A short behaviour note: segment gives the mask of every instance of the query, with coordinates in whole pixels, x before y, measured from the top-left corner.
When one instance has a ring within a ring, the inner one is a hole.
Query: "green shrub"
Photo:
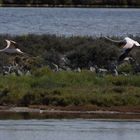
[[[133,68],[131,64],[125,63],[124,63],[120,65],[117,70],[118,70],[119,73],[125,72],[123,73],[129,74],[133,72]]]

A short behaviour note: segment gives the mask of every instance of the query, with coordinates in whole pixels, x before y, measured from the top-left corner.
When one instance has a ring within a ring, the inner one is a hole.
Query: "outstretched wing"
[[[131,48],[135,46],[140,46],[140,44],[136,41],[128,37],[125,38],[125,39],[127,43],[123,48]]]
[[[18,48],[16,49],[17,53],[22,54],[26,55],[25,54],[25,53]]]
[[[15,53],[19,54],[29,57],[33,57],[31,55],[26,53],[22,51],[18,48],[16,50],[17,52]]]
[[[139,47],[140,47],[140,44],[136,41],[135,40],[135,45]]]

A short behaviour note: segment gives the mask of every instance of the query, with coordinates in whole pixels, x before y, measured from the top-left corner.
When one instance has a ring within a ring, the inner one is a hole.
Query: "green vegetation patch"
[[[70,71],[70,72],[63,71],[59,72],[53,72],[46,67],[35,70],[34,75],[28,76],[19,76],[21,77],[11,75],[7,76],[0,76],[0,104],[3,105],[30,106],[28,105],[52,105],[57,106],[80,105],[85,105],[89,104],[93,105],[106,107],[115,106],[140,106],[140,76],[131,76],[127,77],[123,76],[114,77],[110,75],[100,77],[91,72],[87,71],[83,71],[80,73]]]

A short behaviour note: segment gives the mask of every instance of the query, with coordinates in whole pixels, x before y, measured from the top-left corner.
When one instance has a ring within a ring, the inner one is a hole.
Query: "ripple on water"
[[[137,18],[140,17],[140,9],[113,9],[93,8],[1,8],[0,11],[0,26],[1,28],[0,33],[3,34],[18,34],[18,35],[31,33],[42,34],[48,33],[51,34],[64,35],[68,36],[75,35],[97,35],[95,36],[102,35],[119,35],[123,36],[127,34],[140,35],[140,31],[138,30],[140,26],[140,20]]]

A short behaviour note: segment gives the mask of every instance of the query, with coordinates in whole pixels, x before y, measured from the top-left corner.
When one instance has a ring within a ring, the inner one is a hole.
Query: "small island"
[[[124,113],[140,113],[140,59],[139,57],[140,49],[133,49],[129,56],[135,58],[131,63],[131,59],[125,61],[117,67],[118,75],[115,75],[115,73],[112,69],[116,60],[120,54],[120,49],[116,47],[113,43],[109,43],[104,37],[74,36],[69,37],[52,35],[38,35],[30,34],[28,35],[15,36],[7,35],[0,35],[0,46],[5,46],[6,44],[4,41],[5,38],[16,41],[19,48],[28,54],[28,56],[12,55],[1,53],[0,58],[0,98],[1,112],[6,111],[15,111],[16,113],[15,107],[27,107],[33,109],[45,110],[51,112],[60,112],[65,113],[65,111],[97,111],[97,113],[104,113],[101,111],[105,111]],[[140,36],[131,37],[140,42]],[[121,37],[110,37],[114,39],[121,39]],[[28,112],[33,111],[29,109],[25,109]],[[21,113],[24,109],[19,109]]]

